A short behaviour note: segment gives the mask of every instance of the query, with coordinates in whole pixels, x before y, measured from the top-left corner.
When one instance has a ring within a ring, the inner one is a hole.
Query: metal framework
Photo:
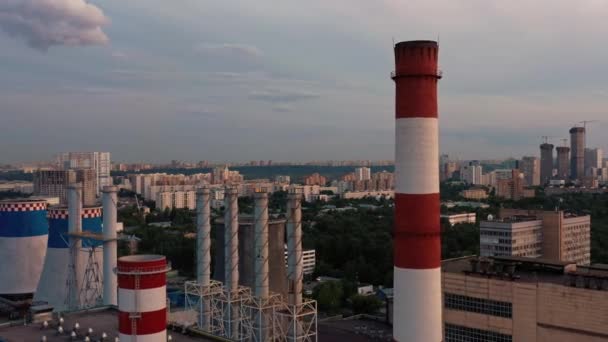
[[[316,301],[312,300],[303,300],[301,304],[295,305],[285,305],[284,309],[277,312],[279,319],[285,325],[287,332],[283,340],[283,341],[298,342],[317,342],[318,337],[317,330],[317,308]]]
[[[220,336],[224,335],[223,307],[218,299],[223,297],[223,292],[222,283],[212,280],[209,285],[202,285],[195,281],[189,281],[185,282],[185,306],[187,311],[197,312],[197,327],[213,335]]]
[[[67,236],[61,235],[61,237],[70,247],[70,257],[68,267],[68,273],[66,281],[66,297],[64,301],[66,309],[71,310],[76,310],[94,307],[99,304],[102,298],[102,294],[99,264],[96,258],[96,254],[97,250],[95,245],[91,243],[89,247],[82,247],[82,240],[88,240],[92,242],[98,240],[96,235],[84,233],[68,233]],[[77,265],[74,261],[73,253],[81,253],[82,251],[87,252],[88,256],[84,270],[83,279],[77,279],[77,269],[81,265]],[[81,285],[75,287],[75,283]]]
[[[238,291],[231,295],[221,283],[213,280],[208,286],[203,286],[194,281],[186,281],[184,287],[186,310],[197,313],[197,319],[196,328],[212,335],[236,341],[264,342],[269,341],[317,342],[317,311],[316,300],[305,300],[299,305],[289,305],[280,294],[271,294],[265,298],[261,298],[251,295],[251,289],[239,285]],[[203,317],[209,317],[209,324],[204,329]]]
[[[282,341],[286,335],[285,327],[277,313],[284,305],[284,302],[280,294],[271,294],[267,297],[263,298],[252,296],[249,301],[243,303],[241,307],[242,324],[244,335],[249,337],[245,340],[258,342],[269,341]]]

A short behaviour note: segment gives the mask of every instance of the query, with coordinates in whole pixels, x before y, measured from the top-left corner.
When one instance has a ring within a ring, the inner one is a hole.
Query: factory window
[[[448,309],[471,312],[487,315],[508,318],[512,318],[512,303],[478,298],[454,294],[448,293],[444,293],[444,307]]]
[[[502,334],[490,331],[465,327],[446,323],[445,326],[445,342],[512,342],[512,336],[510,335]]]

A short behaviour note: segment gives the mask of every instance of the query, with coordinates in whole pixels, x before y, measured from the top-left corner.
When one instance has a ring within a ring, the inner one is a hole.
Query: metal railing
[[[128,275],[139,275],[152,274],[165,273],[171,270],[171,263],[168,261],[166,265],[158,265],[146,267],[119,266],[114,269],[117,274]]]
[[[393,79],[399,76],[402,76],[402,74],[399,74],[395,71],[391,71],[390,74],[390,78]],[[435,72],[434,76],[435,76],[438,78],[442,78],[443,74],[443,71],[439,69]],[[422,76],[427,75],[422,73],[420,74],[407,74],[404,76]]]

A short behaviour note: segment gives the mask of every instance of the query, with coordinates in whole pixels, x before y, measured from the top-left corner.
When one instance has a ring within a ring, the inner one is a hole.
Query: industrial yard
[[[38,342],[42,340],[44,335],[47,342],[60,341],[65,341],[70,338],[72,331],[76,332],[78,341],[84,341],[88,335],[91,341],[100,341],[104,333],[106,334],[106,341],[112,341],[119,336],[118,329],[118,311],[111,308],[101,308],[92,310],[71,313],[67,313],[62,316],[64,321],[61,325],[57,319],[48,320],[48,327],[45,328],[43,322],[38,322],[25,325],[22,323],[18,325],[10,326],[0,326],[0,341],[11,342]],[[201,336],[190,336],[183,334],[181,329],[176,329],[176,332],[169,329],[166,336],[171,336],[171,340],[176,342],[203,341],[213,341]],[[77,322],[80,328],[74,331],[74,327]],[[63,327],[63,333],[58,332],[59,326]],[[93,332],[88,334],[90,328]]]

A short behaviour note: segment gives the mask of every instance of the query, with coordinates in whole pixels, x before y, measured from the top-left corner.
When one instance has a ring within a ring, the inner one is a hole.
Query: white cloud
[[[273,103],[290,103],[305,100],[315,99],[320,97],[320,94],[311,92],[296,90],[289,90],[281,89],[267,88],[262,90],[255,90],[250,93],[249,96],[250,99]]]
[[[73,46],[106,44],[109,39],[101,29],[109,21],[100,8],[88,3],[84,0],[1,0],[0,5],[0,29],[12,36],[24,39],[31,47],[39,49],[46,50],[52,46]]]
[[[244,44],[222,43],[224,44],[211,44],[206,43],[195,46],[195,51],[202,53],[223,56],[241,57],[254,58],[260,57],[264,54],[260,49],[252,45]]]

